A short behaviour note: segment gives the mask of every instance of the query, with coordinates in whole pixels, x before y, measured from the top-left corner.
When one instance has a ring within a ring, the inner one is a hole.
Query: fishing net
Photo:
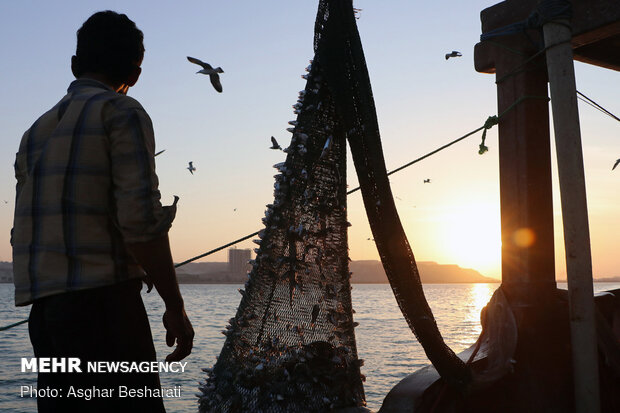
[[[216,363],[201,388],[200,407],[201,412],[308,412],[366,405],[354,333],[347,239],[346,196],[346,140],[350,143],[368,215],[380,255],[400,306],[412,329],[420,339],[427,338],[430,345],[424,347],[431,360],[440,364],[442,370],[462,380],[462,362],[444,344],[423,294],[415,262],[396,213],[385,169],[372,93],[351,2],[346,0],[321,0],[316,18],[314,42],[315,57],[308,68],[307,83],[294,107],[297,117],[291,124],[292,137],[285,162],[276,165],[274,203],[267,206],[255,259],[236,314],[225,331],[227,338]]]

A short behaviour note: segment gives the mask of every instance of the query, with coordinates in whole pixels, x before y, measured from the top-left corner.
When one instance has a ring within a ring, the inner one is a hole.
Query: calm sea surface
[[[359,357],[366,360],[361,372],[366,375],[365,390],[369,409],[377,410],[388,391],[404,377],[428,363],[423,351],[406,324],[397,306],[389,285],[355,284],[353,290],[353,304],[356,311],[355,320],[360,323],[356,330]],[[225,339],[221,333],[230,318],[234,316],[241,297],[237,291],[238,285],[182,285],[181,289],[184,297],[188,314],[194,326],[196,333],[193,352],[188,359],[185,373],[161,373],[162,387],[181,386],[181,397],[165,399],[168,412],[197,412],[197,384],[205,377],[200,368],[212,366]],[[425,293],[446,342],[455,352],[459,352],[473,344],[480,332],[479,313],[499,284],[430,284],[424,286]],[[36,373],[21,373],[20,362],[21,357],[33,357],[27,331],[27,323],[0,333],[0,412],[35,413],[37,408],[35,399],[19,397],[20,385],[36,385]],[[163,326],[160,321],[163,310],[162,302],[155,293],[143,294],[150,320],[159,360],[171,351],[165,346]],[[0,327],[28,317],[29,308],[16,308],[13,304],[13,285],[0,283]],[[595,283],[595,291],[620,288],[620,283]]]

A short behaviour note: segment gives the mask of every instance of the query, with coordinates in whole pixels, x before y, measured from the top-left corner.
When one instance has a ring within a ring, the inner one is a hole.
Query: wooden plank
[[[553,108],[553,117],[561,198],[568,286],[570,323],[571,329],[571,345],[573,357],[576,413],[600,413],[598,361],[593,290],[592,265],[583,159],[572,48],[569,42],[571,35],[570,29],[564,24],[548,22],[543,26],[545,44],[557,45],[546,50],[548,74]]]
[[[620,36],[620,7],[617,0],[572,0],[573,16],[570,22],[573,36],[572,41],[576,60],[620,71],[620,50],[617,46],[617,36]],[[539,0],[508,0],[485,9],[481,12],[482,32],[483,33],[525,20],[537,6]],[[484,61],[475,62],[477,71],[491,73],[494,68],[492,62]]]
[[[573,16],[571,20],[572,31],[573,37],[578,37],[594,30],[620,21],[620,8],[617,0],[572,0],[573,12]],[[540,0],[506,0],[481,11],[482,33],[522,21],[527,18],[536,7]]]
[[[573,50],[574,55],[574,59],[586,63],[595,65],[609,69],[620,71],[620,35],[616,35],[599,41],[581,46]]]

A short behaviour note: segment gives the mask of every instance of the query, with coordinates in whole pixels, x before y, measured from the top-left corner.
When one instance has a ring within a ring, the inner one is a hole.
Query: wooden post
[[[570,27],[567,21],[546,23],[543,28],[545,44],[548,48],[546,54],[552,104],[559,178],[560,185],[569,296],[569,308],[573,361],[576,413],[598,413],[600,409],[600,400],[598,382],[598,356],[596,336],[591,255],[584,171],[577,100]]]
[[[499,157],[502,240],[502,287],[517,321],[518,341],[515,353],[514,374],[508,378],[493,397],[503,406],[499,410],[492,408],[488,411],[517,412],[571,412],[574,405],[572,397],[573,389],[570,373],[569,331],[567,315],[561,311],[561,304],[556,289],[555,272],[550,135],[547,73],[543,54],[533,59],[538,50],[526,35],[512,35],[490,42],[482,42],[475,46],[476,71],[496,74],[498,113],[506,111],[499,121]],[[519,239],[518,234],[526,230],[533,238]]]
[[[548,101],[547,96],[547,76],[542,58],[531,62],[526,62],[536,51],[525,36],[511,36],[498,42],[477,44],[475,50],[476,71],[496,73],[498,113],[506,112],[499,121],[499,162],[502,251],[502,285],[511,303],[521,308],[535,306],[540,312],[540,306],[549,302],[549,297],[555,294],[556,284],[555,279],[551,160]]]

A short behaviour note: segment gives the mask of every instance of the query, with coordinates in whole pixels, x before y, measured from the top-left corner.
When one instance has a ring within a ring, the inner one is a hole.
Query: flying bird
[[[431,179],[430,178],[428,179],[424,179],[424,181],[422,182],[427,183],[431,183]]]
[[[220,67],[214,69],[211,65],[200,60],[192,57],[187,56],[187,59],[191,62],[199,65],[204,68],[196,73],[204,74],[209,76],[211,84],[212,84],[216,91],[221,93],[223,90],[219,77],[219,73],[225,73]]]
[[[271,136],[271,140],[272,146],[271,145],[270,149],[279,150],[277,149],[282,150],[281,146],[278,143],[274,136]]]
[[[158,151],[158,152],[154,154],[154,158],[155,157],[159,155],[165,151],[165,148],[164,150]]]
[[[197,170],[196,169],[193,165],[193,162],[191,161],[190,160],[189,165],[187,168],[193,176],[193,172]]]
[[[445,54],[445,59],[447,60],[451,57],[460,57],[463,55],[459,52],[457,51],[453,51],[450,53]]]
[[[616,160],[612,168],[613,171],[618,165],[619,163],[620,165],[620,159],[619,159],[617,160]]]

